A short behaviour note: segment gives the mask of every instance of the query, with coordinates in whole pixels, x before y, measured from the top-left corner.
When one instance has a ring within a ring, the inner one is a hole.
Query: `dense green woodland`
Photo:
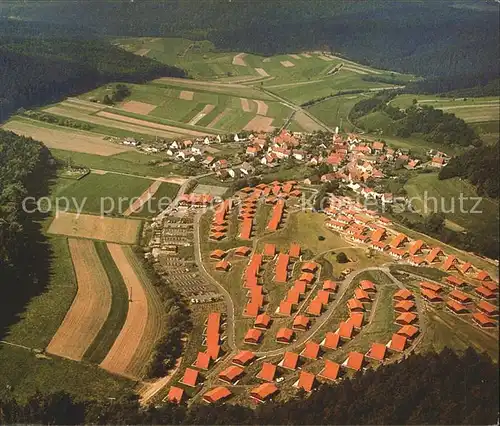
[[[405,138],[409,137],[414,133],[422,134],[427,141],[439,144],[448,145],[454,145],[466,147],[471,145],[478,146],[482,143],[475,130],[462,120],[453,114],[444,112],[431,106],[420,106],[414,105],[408,108],[404,111],[390,105],[389,101],[395,97],[398,92],[394,91],[383,91],[373,96],[372,98],[364,99],[354,105],[349,114],[350,121],[356,122],[360,118],[372,112],[381,111],[388,115],[394,122],[394,136]]]
[[[307,0],[204,0],[201,8],[198,1],[186,0],[154,1],[112,1],[81,0],[52,2],[14,1],[0,6],[0,16],[11,16],[71,26],[80,33],[87,31],[95,35],[130,36],[167,36],[209,39],[220,49],[254,52],[267,55],[313,49],[330,50],[366,64],[430,78],[431,83],[415,84],[414,89],[420,92],[440,92],[485,85],[491,79],[498,78],[499,8],[493,1],[458,0],[451,2],[373,0],[369,1]]]
[[[13,133],[0,130],[0,283],[2,294],[0,298],[0,339],[8,324],[32,296],[41,292],[48,281],[48,269],[50,261],[50,251],[41,232],[38,220],[42,218],[38,215],[24,213],[22,202],[28,196],[38,197],[47,195],[49,182],[54,173],[51,156],[47,148],[40,143],[28,138],[18,136]]]
[[[446,179],[454,177],[458,177],[466,179],[476,186],[479,195],[496,198],[500,197],[500,185],[498,177],[498,167],[500,163],[499,150],[499,143],[494,145],[477,147],[467,151],[460,155],[451,159],[449,163],[439,172],[439,179]]]
[[[79,94],[111,81],[143,82],[161,76],[172,76],[181,77],[185,76],[184,71],[122,50],[100,40],[75,38],[18,38],[16,33],[27,28],[33,30],[33,25],[0,20],[0,71],[2,78],[0,88],[0,121],[4,120],[18,108],[36,106],[59,100],[65,96]]]
[[[258,424],[379,424],[383,425],[394,424],[496,424],[498,419],[498,367],[487,355],[479,355],[470,348],[461,357],[446,348],[440,354],[412,355],[402,362],[383,366],[376,371],[370,370],[333,386],[324,385],[308,397],[304,395],[284,403],[268,403],[258,406],[255,410],[229,404],[210,406],[197,404],[191,407],[167,405],[141,409],[135,396],[128,396],[116,401],[74,401],[69,394],[59,393],[46,396],[37,393],[24,405],[11,400],[0,401],[0,424],[24,423],[53,424]]]

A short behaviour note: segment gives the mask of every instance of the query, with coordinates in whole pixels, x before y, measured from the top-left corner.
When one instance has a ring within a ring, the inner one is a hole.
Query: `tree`
[[[349,259],[347,255],[343,252],[339,252],[336,257],[337,262],[342,264],[350,262],[349,261]]]

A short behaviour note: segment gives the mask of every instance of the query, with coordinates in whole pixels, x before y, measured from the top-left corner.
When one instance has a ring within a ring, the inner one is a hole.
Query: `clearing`
[[[132,219],[103,217],[91,215],[60,212],[58,216],[54,218],[48,229],[48,233],[52,234],[65,235],[71,237],[85,238],[127,244],[134,244],[137,240],[138,235],[141,227],[141,221]]]
[[[157,107],[157,105],[150,104],[142,102],[134,101],[129,101],[124,103],[121,107],[124,110],[139,114],[147,115]]]
[[[62,149],[77,152],[93,154],[104,156],[108,156],[132,150],[132,148],[117,144],[105,141],[101,135],[75,129],[53,128],[38,126],[34,120],[32,124],[24,121],[12,120],[2,126],[3,129],[11,131],[19,135],[30,137],[42,142],[49,148]]]
[[[107,317],[111,307],[111,287],[106,273],[100,261],[92,241],[88,240],[69,239],[69,246],[78,284],[78,290],[75,298],[61,325],[47,347],[47,352],[56,355],[78,361],[82,360],[84,354],[99,332]]]

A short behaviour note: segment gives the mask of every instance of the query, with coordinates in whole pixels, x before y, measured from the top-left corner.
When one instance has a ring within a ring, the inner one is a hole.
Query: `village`
[[[427,237],[407,234],[390,219],[353,197],[329,194],[327,206],[321,212],[300,204],[301,196],[310,189],[305,181],[275,181],[244,187],[228,198],[215,197],[210,194],[183,194],[179,199],[176,214],[191,217],[193,260],[204,280],[211,284],[210,294],[216,289],[224,299],[224,307],[212,310],[207,298],[208,313],[199,342],[192,342],[192,356],[185,356],[164,399],[173,403],[216,402],[243,403],[285,399],[299,391],[311,393],[322,383],[333,383],[364,370],[400,360],[419,349],[425,340],[430,314],[448,315],[459,323],[492,337],[497,329],[498,278],[483,269],[483,262],[449,247]],[[354,190],[358,184],[362,194],[369,194],[365,181],[384,175],[380,170],[403,155],[407,167],[416,162],[411,156],[387,148],[383,143],[365,143],[349,135],[346,141],[334,134],[332,143],[334,147],[326,159],[333,171],[320,177],[322,182],[343,179],[345,185]],[[286,157],[279,158],[277,153],[293,155],[293,144],[301,145],[298,136],[283,132],[275,137],[268,153],[263,138],[253,137],[246,142],[247,149],[259,162],[268,157],[286,162]],[[297,220],[305,226],[316,224],[307,236],[294,232]],[[334,271],[323,261],[327,251],[337,255]],[[311,250],[315,239],[325,242],[326,251],[321,253]],[[339,260],[340,248],[349,253],[344,267]],[[383,329],[372,338],[374,323]],[[437,162],[430,158],[427,164],[434,168]],[[305,162],[325,157],[309,158],[303,153]]]

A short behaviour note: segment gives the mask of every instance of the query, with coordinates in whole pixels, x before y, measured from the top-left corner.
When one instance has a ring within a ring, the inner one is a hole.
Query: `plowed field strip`
[[[78,286],[77,294],[67,314],[58,330],[47,347],[47,352],[74,360],[80,361],[88,348],[92,343],[107,319],[111,306],[111,286],[106,273],[101,263],[92,241],[87,240],[69,239],[69,246],[75,270]]]
[[[129,216],[137,211],[139,211],[143,205],[149,201],[152,198],[159,188],[162,182],[160,181],[155,181],[129,208],[124,212],[124,216]]]
[[[130,301],[127,315],[124,326],[107,355],[100,365],[103,368],[113,373],[135,378],[137,377],[130,373],[129,367],[133,358],[138,350],[145,332],[148,320],[148,302],[146,292],[141,282],[134,269],[131,265],[125,253],[123,246],[109,243],[107,247],[114,261],[120,272],[127,287]]]

